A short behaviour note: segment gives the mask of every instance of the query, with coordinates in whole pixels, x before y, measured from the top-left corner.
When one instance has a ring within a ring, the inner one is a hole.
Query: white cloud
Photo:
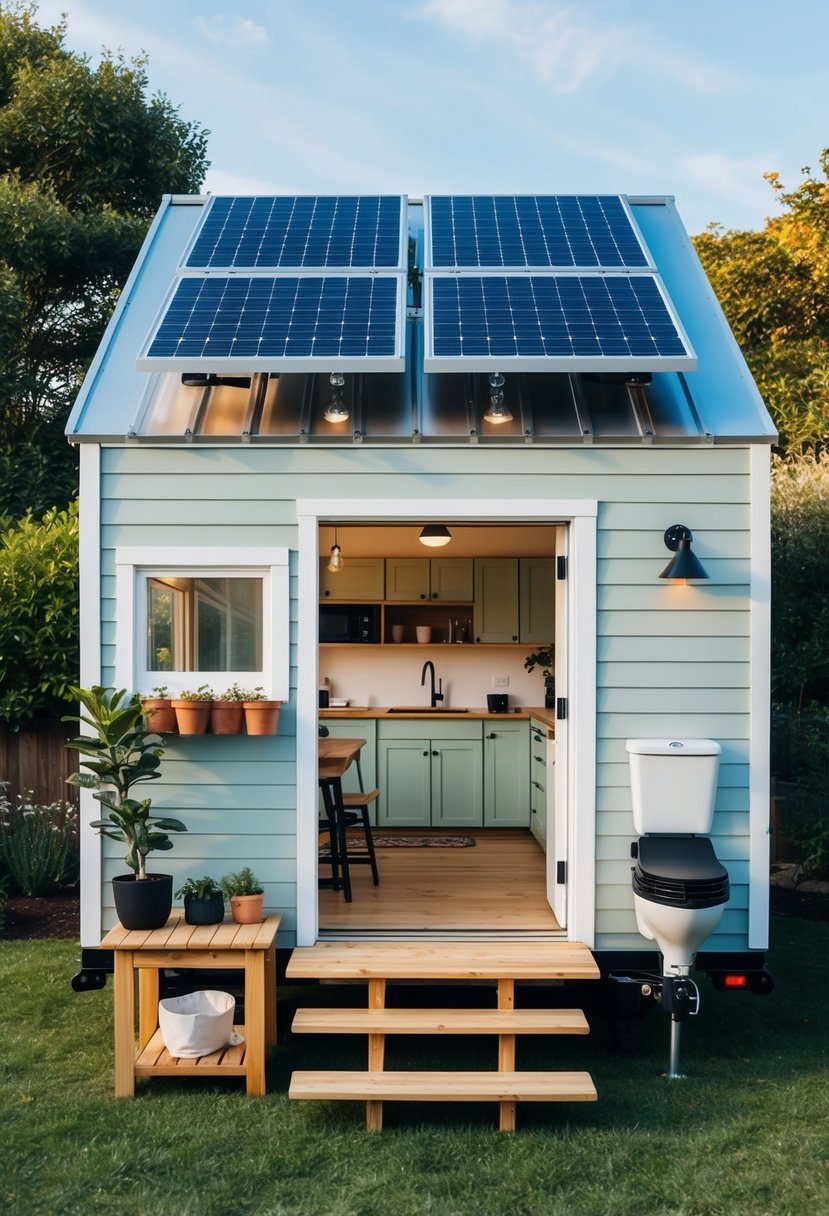
[[[265,28],[244,17],[235,17],[229,21],[223,14],[210,17],[198,17],[195,23],[197,28],[211,42],[237,48],[249,45],[267,45],[270,39]]]

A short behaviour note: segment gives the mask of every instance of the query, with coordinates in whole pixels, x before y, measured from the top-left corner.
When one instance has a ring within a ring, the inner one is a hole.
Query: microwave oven
[[[380,643],[380,605],[351,605],[322,603],[319,608],[319,641],[341,643]]]

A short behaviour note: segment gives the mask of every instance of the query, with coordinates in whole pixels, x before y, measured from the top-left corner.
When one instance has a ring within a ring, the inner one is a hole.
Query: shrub
[[[17,796],[14,803],[9,801],[4,783],[0,788],[0,865],[17,893],[26,896],[38,896],[79,881],[79,864],[77,812],[72,803],[58,802],[46,806],[35,804],[32,792]]]

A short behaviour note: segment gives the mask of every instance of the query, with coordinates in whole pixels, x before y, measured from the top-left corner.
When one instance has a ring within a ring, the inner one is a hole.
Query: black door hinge
[[[557,698],[556,703],[556,716],[557,720],[566,720],[568,717],[568,702],[567,698]]]
[[[556,864],[556,881],[558,885],[566,885],[566,870],[567,864],[565,860],[559,860]]]
[[[556,578],[560,581],[566,580],[567,576],[567,557],[564,555],[559,555],[556,559]]]

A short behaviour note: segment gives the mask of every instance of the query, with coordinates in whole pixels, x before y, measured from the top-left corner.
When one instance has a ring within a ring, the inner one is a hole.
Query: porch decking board
[[[435,831],[435,835],[469,835],[476,840],[473,848],[377,848],[380,886],[374,887],[367,867],[355,867],[351,872],[353,903],[346,904],[340,891],[326,889],[319,891],[320,931],[433,931],[554,932],[561,929],[546,899],[546,858],[532,835],[527,830],[494,829],[473,831]],[[421,831],[412,831],[412,835],[427,835]],[[384,827],[384,836],[393,833]]]
[[[437,980],[524,979],[588,980],[601,978],[598,966],[589,949],[581,942],[518,940],[514,942],[428,942],[413,940],[406,942],[317,942],[313,947],[295,948],[285,973],[292,979],[369,980],[381,978],[390,980],[417,979]]]

